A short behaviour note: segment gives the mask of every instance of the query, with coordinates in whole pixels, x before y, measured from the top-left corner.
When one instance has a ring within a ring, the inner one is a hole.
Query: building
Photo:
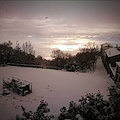
[[[106,50],[105,51],[104,55],[105,53],[105,61],[107,65],[111,64],[112,67],[115,67],[116,66],[116,62],[120,61],[120,50],[119,50],[116,48],[110,48]]]
[[[110,48],[112,48],[111,44],[109,43],[105,43],[101,45],[101,55],[103,62],[104,63],[105,63],[106,57],[105,49],[106,50]]]
[[[113,78],[113,80],[116,80],[116,62],[120,62],[120,49],[117,48],[119,47],[112,47],[108,48],[104,48],[106,49],[102,48],[101,47],[102,51],[101,53],[102,55],[101,54],[102,60],[106,69],[109,74],[110,74],[111,78]]]

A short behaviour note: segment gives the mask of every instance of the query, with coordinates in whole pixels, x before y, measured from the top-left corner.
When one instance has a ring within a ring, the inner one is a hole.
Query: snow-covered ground
[[[2,78],[8,79],[6,78],[12,78],[12,76],[25,80],[32,82],[33,90],[34,91],[30,94],[25,96],[21,96],[11,92],[12,93],[8,96],[0,96],[0,120],[9,120],[15,117],[16,113],[17,114],[21,115],[22,111],[20,106],[23,105],[27,110],[31,110],[34,112],[37,108],[40,102],[40,100],[44,100],[43,99],[47,102],[48,102],[50,110],[50,114],[54,114],[52,115],[58,116],[60,112],[60,108],[64,106],[68,107],[70,101],[74,101],[78,102],[79,98],[81,98],[81,94],[83,97],[86,93],[95,93],[99,90],[104,95],[104,99],[107,99],[108,91],[106,91],[108,86],[109,86],[108,81],[111,85],[113,82],[112,80],[109,76],[105,70],[105,69],[100,58],[99,58],[97,62],[97,64],[95,72],[85,73],[68,72],[57,70],[44,69],[36,68],[16,67],[10,66],[4,67],[0,67],[0,90],[2,93]]]

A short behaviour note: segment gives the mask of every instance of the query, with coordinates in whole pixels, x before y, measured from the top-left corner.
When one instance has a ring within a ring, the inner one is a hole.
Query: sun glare
[[[66,45],[58,44],[56,45],[52,45],[51,48],[55,49],[59,49],[63,51],[73,51],[78,49],[78,47],[74,45]]]
[[[84,48],[87,44],[88,43],[91,41],[89,39],[81,38],[83,39],[79,38],[76,38],[72,37],[74,38],[71,37],[69,38],[56,38],[55,43],[50,46],[50,48],[55,49],[60,49],[61,51],[74,52],[78,51],[80,47],[81,48]]]
[[[88,43],[90,41],[87,39],[78,39],[77,38],[76,43],[80,44],[84,44],[84,45]]]

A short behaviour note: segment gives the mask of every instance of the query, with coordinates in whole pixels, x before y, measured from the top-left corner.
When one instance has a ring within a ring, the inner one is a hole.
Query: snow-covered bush
[[[99,91],[98,92],[97,94],[90,93],[85,95],[85,97],[81,96],[81,99],[80,99],[78,104],[77,104],[74,102],[73,101],[71,102],[70,103],[68,110],[64,107],[60,110],[61,112],[59,116],[59,120],[61,120],[68,119],[68,118],[72,120],[75,120],[77,115],[79,114],[81,117],[82,115],[81,119],[84,118],[86,120],[116,120],[115,117],[116,117],[109,101],[104,100],[103,97]]]
[[[21,117],[18,115],[16,115],[16,120],[52,120],[50,119],[54,117],[55,116],[50,116],[45,114],[51,111],[50,110],[47,106],[48,106],[48,103],[43,100],[42,101],[41,99],[40,104],[37,109],[36,112],[28,111],[27,113],[26,110],[23,106],[21,106],[23,113]]]
[[[108,101],[103,99],[103,94],[102,96],[99,90],[98,93],[95,94],[91,93],[87,93],[84,98],[82,95],[81,98],[78,103],[77,103],[73,101],[72,100],[69,104],[69,108],[67,110],[67,108],[63,106],[60,110],[61,113],[60,114],[58,117],[59,120],[63,120],[67,119],[74,120],[120,120],[120,87],[120,83],[115,83],[117,84],[112,85],[108,88],[109,92],[109,97]],[[37,109],[36,112],[33,113],[32,111],[26,112],[26,109],[22,106],[21,106],[23,113],[22,117],[21,117],[18,115],[16,115],[16,120],[52,120],[50,119],[54,116],[49,116],[44,113],[48,113],[50,111],[47,106],[48,106],[48,103],[44,102],[44,100],[42,100],[41,102],[40,100],[40,104]]]
[[[76,116],[78,116],[78,113],[80,116],[79,108],[78,110],[79,106],[79,105],[72,101],[69,103],[69,106],[68,111],[66,107],[61,108],[60,111],[61,112],[58,118],[60,120],[70,119],[71,120],[75,120]],[[82,120],[82,119],[81,118],[81,120]]]
[[[112,108],[113,110],[114,115],[115,113],[116,120],[118,119],[119,120],[120,118],[120,84],[118,81],[116,84],[112,85],[108,88],[109,92],[109,96],[108,94],[109,98],[109,100]]]
[[[85,95],[87,96],[83,97],[82,95],[82,97],[79,101],[80,103],[78,108],[83,117],[89,120],[89,119],[92,120],[114,120],[114,116],[111,106],[110,102],[103,99],[103,97],[99,91],[98,92],[97,94],[92,94],[94,93],[90,94],[91,93]]]

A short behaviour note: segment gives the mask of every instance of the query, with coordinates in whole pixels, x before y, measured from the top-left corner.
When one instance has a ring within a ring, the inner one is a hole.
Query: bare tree
[[[99,49],[97,45],[94,44],[96,43],[91,43],[89,42],[86,46],[85,48],[79,49],[79,51],[76,55],[76,61],[79,65],[79,66],[82,71],[85,70],[89,69],[94,71],[96,63],[99,53]]]
[[[26,43],[23,43],[22,47],[25,54],[28,54],[35,55],[35,50],[34,52],[33,46],[30,41],[28,43],[26,40]]]
[[[64,68],[64,66],[70,58],[72,56],[70,54],[62,52],[62,51],[58,49],[59,50],[53,50],[52,53],[51,57],[53,58],[54,65],[55,67]]]

